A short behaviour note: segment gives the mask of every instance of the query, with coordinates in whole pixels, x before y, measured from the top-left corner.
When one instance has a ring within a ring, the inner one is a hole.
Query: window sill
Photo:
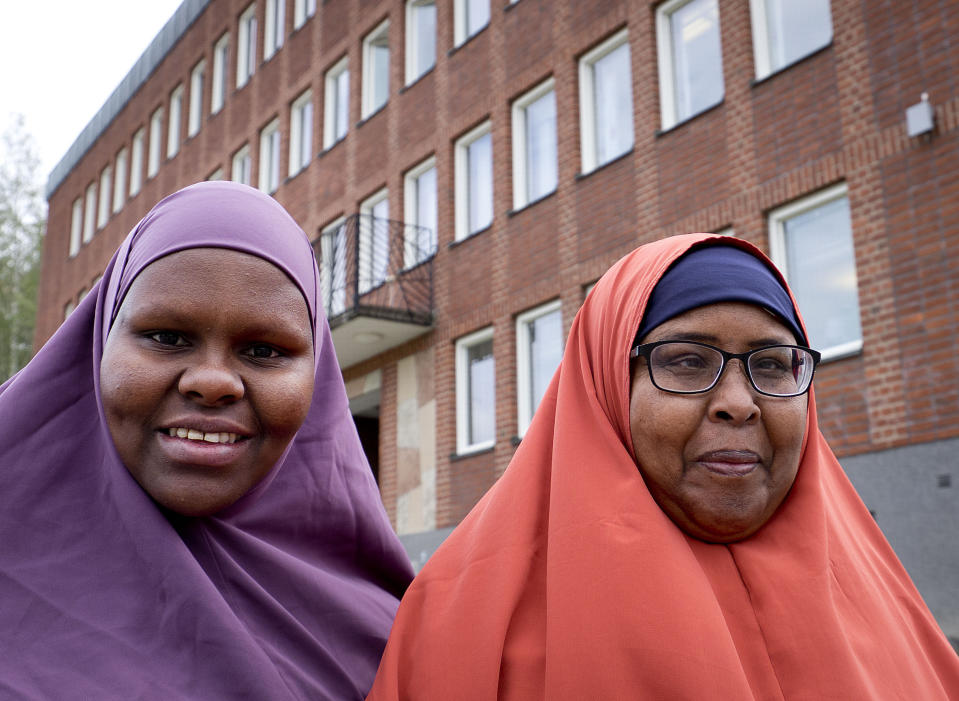
[[[750,82],[750,87],[754,88],[761,85],[791,68],[812,58],[824,52],[833,46],[833,42],[831,39],[828,43],[806,55],[800,57],[785,65],[780,67],[761,77],[754,78]]]
[[[492,223],[482,229],[473,232],[462,238],[453,241],[448,244],[448,249],[452,249],[479,236],[492,228]]]
[[[821,364],[841,360],[861,354],[863,347],[863,341],[861,339],[828,348],[822,351]]]
[[[524,211],[543,201],[548,199],[556,194],[558,188],[554,188],[553,190],[516,208],[507,211],[506,213],[507,217],[511,217]]]
[[[708,113],[713,111],[720,107],[724,104],[724,98],[718,102],[703,109],[667,127],[659,129],[655,133],[656,139],[670,133]]]
[[[340,143],[344,142],[346,138],[346,134],[344,136],[338,139],[322,150],[317,156],[317,161],[321,158],[337,147]]]
[[[489,22],[486,24],[471,35],[467,37],[459,44],[453,47],[447,51],[447,56],[451,57],[473,41],[478,36],[482,34],[489,26]]]
[[[374,110],[369,113],[360,120],[356,125],[357,129],[361,127],[366,123],[370,121],[378,115],[384,112],[389,103],[388,99],[386,102],[379,106]]]
[[[593,174],[632,155],[635,149],[635,145],[626,151],[603,163],[596,166],[588,171],[577,173],[574,178],[577,181],[584,179]]]
[[[495,447],[495,443],[488,444],[483,444],[473,447],[469,447],[455,453],[451,453],[449,457],[450,461],[454,462],[474,457],[480,455],[492,453]]]
[[[432,74],[435,69],[435,61],[434,65],[409,82],[399,89],[398,93],[401,94],[412,88],[422,81],[428,76]]]
[[[432,262],[436,255],[436,250],[427,256],[420,260],[408,266],[404,266],[401,271],[401,274],[406,274],[416,270],[418,268]]]

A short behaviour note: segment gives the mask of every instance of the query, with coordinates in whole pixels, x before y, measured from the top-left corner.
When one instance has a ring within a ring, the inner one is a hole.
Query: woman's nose
[[[243,397],[244,391],[243,381],[231,364],[230,359],[217,352],[208,352],[196,356],[193,363],[181,374],[178,386],[180,393],[193,400],[209,406],[231,403]]]
[[[710,393],[710,404],[709,411],[711,419],[717,421],[730,421],[738,425],[745,424],[758,419],[760,415],[760,409],[757,403],[757,394],[748,378],[745,366],[737,358],[728,363],[717,383]]]

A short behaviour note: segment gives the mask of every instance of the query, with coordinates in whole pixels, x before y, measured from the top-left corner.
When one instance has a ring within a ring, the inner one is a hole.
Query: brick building
[[[644,241],[687,231],[722,231],[750,240],[771,253],[797,291],[814,343],[826,356],[816,379],[822,429],[948,634],[958,639],[959,478],[959,106],[959,4],[948,0],[665,0],[449,0],[186,0],[51,175],[36,343],[43,343],[96,280],[117,244],[155,202],[184,185],[211,177],[242,180],[272,193],[314,239],[324,278],[324,296],[354,413],[392,520],[416,560],[430,551],[505,469],[562,352],[563,339],[589,287],[614,260]],[[912,113],[918,135],[910,136],[905,112],[928,96]]]

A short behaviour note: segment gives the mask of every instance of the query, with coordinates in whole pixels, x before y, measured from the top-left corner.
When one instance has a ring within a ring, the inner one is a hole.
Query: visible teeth
[[[235,443],[237,439],[237,434],[226,432],[209,432],[205,433],[196,429],[191,429],[180,427],[167,429],[168,434],[172,437],[185,438],[191,440],[198,440],[211,443]]]

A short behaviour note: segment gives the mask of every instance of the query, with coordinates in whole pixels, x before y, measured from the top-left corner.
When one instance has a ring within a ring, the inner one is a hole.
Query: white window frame
[[[830,1],[830,11],[827,16],[829,23],[829,38],[825,43],[811,48],[804,54],[795,59],[773,69],[771,55],[772,50],[768,28],[767,0],[749,0],[756,80],[761,80],[801,60],[831,43],[833,35],[833,29],[831,13],[831,0]]]
[[[132,140],[131,153],[130,173],[129,196],[132,197],[138,194],[142,187],[143,181],[143,168],[146,134],[145,127],[142,127],[135,132]]]
[[[315,15],[316,9],[316,0],[294,0],[294,30],[299,29],[310,18]]]
[[[349,131],[349,65],[348,56],[344,56],[327,71],[325,76],[324,115],[324,126],[323,149],[327,150],[344,138]],[[342,134],[337,133],[337,119],[342,101],[339,94],[339,81],[341,76],[345,76],[346,84],[346,117],[344,121]]]
[[[188,123],[188,137],[194,137],[199,131],[202,125],[203,107],[203,93],[205,80],[206,66],[206,60],[200,60],[194,67],[191,72],[190,85],[190,93]]]
[[[539,318],[556,312],[560,312],[560,324],[562,329],[561,299],[557,299],[518,315],[516,319],[516,340],[517,362],[516,368],[517,386],[517,434],[520,438],[525,435],[537,407],[532,406],[532,399],[528,390],[531,377],[531,370],[528,351],[530,343],[529,324]],[[563,340],[561,335],[561,357]]]
[[[281,137],[278,117],[261,129],[260,136],[258,186],[260,190],[268,194],[273,194],[278,189],[280,182],[280,159]]]
[[[97,187],[96,180],[88,184],[85,194],[84,211],[84,223],[82,239],[82,243],[87,243],[92,240],[96,229]]]
[[[313,128],[313,116],[314,110],[312,90],[308,89],[292,102],[290,114],[290,141],[288,175],[292,177],[309,166],[312,158]]]
[[[490,0],[454,0],[454,46],[457,47],[463,44],[473,36],[478,34],[489,25],[491,15]],[[486,4],[487,16],[487,20],[485,24],[473,28],[471,32],[468,26],[470,4],[474,2],[481,2]]]
[[[268,60],[283,46],[285,35],[285,10],[286,0],[266,0],[264,30],[264,61]]]
[[[634,116],[632,94],[631,53],[627,28],[623,29],[596,46],[581,57],[579,63],[579,78],[581,157],[581,169],[583,174],[589,173],[628,152],[635,144]],[[622,46],[626,47],[627,54],[630,58],[629,90],[630,96],[630,111],[628,116],[630,135],[630,147],[619,154],[614,155],[604,161],[599,161],[597,142],[598,127],[596,118],[595,81],[595,64]]]
[[[244,87],[255,73],[256,67],[256,41],[257,28],[256,7],[255,2],[249,5],[240,16],[238,21],[237,60],[236,85],[237,89]]]
[[[842,198],[848,199],[848,189],[844,182],[807,196],[789,204],[776,208],[769,213],[768,218],[770,249],[770,257],[788,281],[788,265],[785,235],[785,222],[796,216],[820,207]],[[821,353],[824,361],[837,359],[858,353],[863,349],[860,320],[860,337],[842,344],[818,349]],[[861,316],[861,302],[858,305]]]
[[[170,105],[167,140],[167,148],[166,155],[168,159],[172,158],[177,155],[180,146],[181,130],[184,96],[184,85],[178,84],[170,94]]]
[[[71,216],[71,225],[69,245],[69,257],[71,258],[76,256],[80,249],[84,225],[83,212],[83,197],[78,197],[73,201]]]
[[[213,67],[210,108],[210,114],[216,114],[225,106],[226,88],[228,80],[229,40],[229,32],[225,32],[216,42],[213,49]]]
[[[362,90],[362,104],[361,117],[365,120],[388,104],[390,91],[389,68],[391,61],[387,60],[387,69],[385,79],[385,96],[382,102],[376,102],[375,88],[377,75],[375,62],[372,57],[375,46],[380,45],[384,40],[389,53],[389,19],[385,19],[364,37],[362,44],[362,67],[363,71]]]
[[[332,318],[346,310],[347,303],[346,276],[346,246],[347,242],[345,217],[341,216],[321,229],[321,260],[320,264],[321,286],[324,310],[327,318]],[[334,261],[334,253],[331,249],[330,235],[338,229],[342,229],[336,238],[340,238],[339,258]],[[341,287],[335,291],[335,298],[333,286],[335,281],[341,283]]]
[[[493,393],[493,411],[494,437],[489,440],[471,443],[469,439],[470,402],[469,359],[469,350],[478,344],[493,340],[493,327],[491,326],[472,333],[457,340],[455,346],[457,449],[457,454],[462,455],[484,450],[494,446],[496,433],[495,390],[495,347],[493,359],[494,374]]]
[[[150,120],[150,127],[148,151],[147,176],[148,179],[155,177],[159,170],[161,157],[161,142],[163,130],[163,107],[161,106],[152,113]]]
[[[421,227],[419,211],[419,178],[431,170],[436,170],[436,156],[431,156],[412,168],[404,175],[404,221],[411,225],[406,232],[414,234],[404,239],[404,267],[409,268],[413,267],[435,255],[438,237],[438,220],[430,236],[432,246],[426,251],[418,250],[420,241],[417,240]],[[438,209],[438,181],[434,194],[434,209]]]
[[[237,182],[248,185],[252,185],[252,157],[249,143],[246,143],[233,154],[231,161],[231,180]]]
[[[218,167],[205,179],[208,181],[220,181],[224,180],[224,171],[222,167]]]
[[[103,228],[109,221],[113,174],[113,168],[110,163],[102,169],[99,180],[99,194],[97,210],[97,218],[96,227],[98,230]]]
[[[722,102],[724,94],[724,88],[718,101],[686,116],[679,117],[676,102],[676,69],[673,57],[671,22],[671,15],[686,5],[699,0],[668,0],[656,8],[656,24],[661,116],[662,129],[666,130],[688,120]],[[720,57],[722,41],[721,21],[717,19],[720,42]],[[722,75],[722,65],[719,73]]]
[[[436,0],[406,0],[406,46],[405,79],[407,85],[411,84],[434,68],[436,63],[437,34],[435,20],[434,24],[434,32],[432,37],[433,49],[433,55],[432,62],[426,66],[417,66],[418,49],[425,38],[420,33],[415,19],[417,8],[431,5],[434,9],[434,17],[436,10]]]
[[[487,134],[491,134],[492,124],[489,119],[482,123],[461,137],[456,141],[454,150],[455,186],[455,240],[460,241],[487,228],[481,227],[474,231],[470,229],[469,166],[469,146],[475,141]],[[491,223],[495,216],[495,175],[490,183],[492,199],[492,212]],[[491,141],[491,161],[493,158]]]
[[[124,205],[126,197],[128,161],[128,149],[124,146],[117,154],[115,161],[114,184],[112,207],[113,214],[121,211]]]
[[[390,235],[389,224],[389,210],[388,189],[384,187],[361,202],[359,209],[357,262],[358,260],[358,292],[362,295],[383,284],[387,279],[389,272]],[[374,258],[374,251],[377,247],[375,240],[383,230],[377,227],[373,217],[384,221],[382,226],[386,226],[386,251],[387,257],[385,263]],[[380,217],[374,214],[376,207],[385,201],[387,212],[387,217]],[[383,270],[377,270],[381,265]]]
[[[555,79],[550,77],[514,101],[511,107],[512,136],[513,194],[513,209],[518,210],[555,192],[558,185],[558,114],[553,126],[554,135],[553,152],[554,166],[556,170],[556,182],[551,190],[532,197],[529,191],[529,166],[527,135],[527,108],[533,103],[551,93],[555,94]]]

